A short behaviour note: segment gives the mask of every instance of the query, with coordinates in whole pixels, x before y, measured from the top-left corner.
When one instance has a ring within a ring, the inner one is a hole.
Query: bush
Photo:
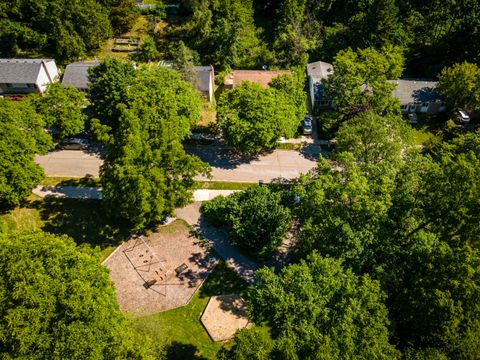
[[[230,228],[230,241],[258,260],[263,260],[269,257],[281,243],[291,225],[292,219],[289,209],[282,204],[282,195],[278,192],[273,192],[266,186],[253,186],[242,193],[236,193],[228,197],[218,197],[211,201],[205,203],[202,209],[202,213],[209,222],[216,226],[225,225]]]
[[[220,226],[225,225],[231,227],[233,223],[233,219],[232,215],[237,213],[237,201],[240,193],[235,193],[227,197],[221,195],[211,200],[204,203],[201,210],[204,217],[208,222],[215,226]]]

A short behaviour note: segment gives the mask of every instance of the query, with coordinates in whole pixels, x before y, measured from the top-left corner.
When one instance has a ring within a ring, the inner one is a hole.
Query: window
[[[7,88],[18,89],[22,89],[35,88],[35,84],[30,84],[18,83],[12,84],[14,83],[8,83],[6,84]]]

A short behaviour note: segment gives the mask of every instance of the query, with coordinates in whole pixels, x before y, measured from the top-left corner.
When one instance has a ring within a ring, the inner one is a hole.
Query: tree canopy
[[[116,303],[114,289],[109,279],[108,270],[100,264],[98,252],[82,247],[76,247],[71,238],[35,231],[34,232],[10,234],[0,238],[0,269],[2,273],[0,284],[0,355],[7,358],[52,359],[99,359],[114,359],[118,358],[153,359],[150,342],[133,333],[129,328],[127,321]]]
[[[60,138],[63,138],[78,134],[84,129],[87,117],[82,110],[86,107],[86,101],[84,93],[70,86],[66,87],[59,83],[53,83],[48,88],[47,92],[42,96],[37,98],[35,102],[36,111],[43,116],[45,122],[47,127],[53,128],[57,131]]]
[[[395,88],[394,84],[386,81],[400,78],[403,70],[404,59],[400,48],[388,46],[379,51],[373,48],[368,48],[355,51],[350,49],[341,51],[337,54],[333,63],[334,71],[325,82],[327,97],[332,100],[340,115],[347,118],[358,112],[357,108],[370,109],[381,115],[384,111],[391,112],[399,107],[398,100],[392,97],[392,93]]]
[[[265,320],[272,327],[276,341],[274,350],[280,359],[315,359],[320,353],[323,358],[399,358],[399,353],[389,342],[387,310],[383,302],[385,298],[379,283],[367,275],[357,276],[350,270],[344,269],[340,261],[321,257],[318,253],[313,253],[299,263],[284,267],[277,276],[273,270],[264,268],[257,272],[257,283],[249,298],[254,318],[258,321]]]
[[[44,121],[34,110],[29,101],[24,101],[18,103],[6,100],[0,99],[0,157],[2,160],[0,163],[0,207],[4,209],[17,206],[30,194],[33,187],[35,187],[44,176],[43,171],[39,166],[34,163],[34,155],[37,153],[45,153],[52,145],[52,141],[50,136],[44,132]]]
[[[281,137],[293,137],[300,123],[298,105],[292,97],[284,91],[272,88],[264,89],[259,84],[244,82],[237,87],[222,94],[219,101],[217,115],[217,119],[225,140],[230,147],[241,152],[249,154],[259,153],[264,150],[274,148]]]
[[[471,111],[480,111],[480,68],[475,64],[465,62],[453,65],[452,67],[444,68],[439,75],[439,80],[438,87],[446,103],[450,110],[454,111],[460,108],[470,112]]]
[[[137,228],[142,228],[150,224],[159,222],[176,208],[189,202],[191,195],[190,189],[193,185],[193,177],[199,173],[208,173],[208,167],[197,158],[185,153],[181,141],[190,134],[190,127],[200,118],[201,98],[191,85],[181,79],[179,74],[170,69],[160,68],[155,70],[141,69],[134,74],[134,81],[125,88],[117,88],[123,94],[122,99],[113,98],[113,102],[120,100],[119,104],[115,107],[111,104],[106,104],[109,109],[114,108],[119,118],[113,118],[117,124],[115,129],[106,127],[107,132],[102,135],[107,147],[107,152],[104,164],[101,169],[101,180],[105,205],[111,214],[130,220]]]
[[[252,186],[244,192],[232,194],[228,197],[219,196],[203,205],[202,212],[206,219],[214,225],[226,225],[230,230],[230,241],[245,251],[254,258],[264,260],[272,255],[284,239],[292,223],[291,211],[282,203],[282,197],[280,193],[271,191],[267,186]]]

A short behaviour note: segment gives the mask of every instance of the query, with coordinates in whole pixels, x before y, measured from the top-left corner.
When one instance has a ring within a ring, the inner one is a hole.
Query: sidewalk
[[[67,186],[44,186],[40,185],[33,189],[33,194],[46,198],[64,198],[81,199],[102,200],[102,191],[100,188]],[[193,201],[205,201],[210,200],[220,195],[226,196],[241,190],[216,190],[201,189],[193,191]]]

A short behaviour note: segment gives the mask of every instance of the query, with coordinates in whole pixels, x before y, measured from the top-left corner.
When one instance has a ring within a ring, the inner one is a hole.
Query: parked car
[[[303,133],[304,135],[308,135],[312,134],[312,119],[310,118],[305,117],[302,123]]]
[[[458,118],[462,123],[466,123],[470,121],[470,117],[465,111],[461,110],[459,110],[458,113]]]
[[[89,142],[87,139],[79,138],[71,138],[67,139],[63,139],[57,146],[58,149],[67,150],[85,150],[89,148]]]

